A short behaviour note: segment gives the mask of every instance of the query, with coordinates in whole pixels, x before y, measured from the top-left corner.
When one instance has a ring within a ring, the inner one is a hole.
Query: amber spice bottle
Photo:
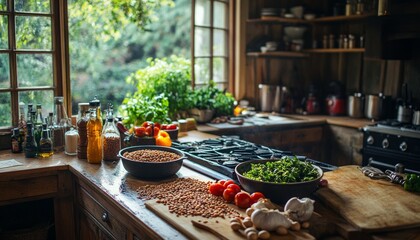
[[[90,163],[101,163],[103,158],[102,143],[102,122],[100,105],[100,101],[95,97],[93,100],[89,102],[90,110],[90,115],[89,119],[87,123],[87,138],[88,142],[87,147],[87,161]]]

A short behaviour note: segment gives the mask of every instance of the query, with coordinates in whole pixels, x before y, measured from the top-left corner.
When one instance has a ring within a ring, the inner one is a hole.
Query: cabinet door
[[[78,217],[79,215],[79,234],[78,239],[91,240],[116,240],[110,234],[103,231],[101,229],[97,223],[96,223],[84,213],[83,212],[79,212]]]

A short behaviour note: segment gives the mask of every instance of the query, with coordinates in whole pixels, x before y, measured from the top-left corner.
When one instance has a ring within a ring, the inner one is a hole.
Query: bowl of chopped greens
[[[319,182],[323,175],[323,171],[318,167],[308,162],[302,161],[293,156],[286,156],[280,159],[260,160],[249,161],[238,164],[235,170],[238,180],[245,191],[252,192],[261,192],[268,198],[277,203],[282,204],[286,203],[291,197],[310,197],[311,194],[317,190]]]

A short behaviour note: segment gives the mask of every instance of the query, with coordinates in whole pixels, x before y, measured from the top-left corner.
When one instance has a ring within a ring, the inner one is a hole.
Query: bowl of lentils
[[[304,197],[310,197],[312,193],[318,189],[318,185],[323,175],[322,169],[308,162],[302,161],[294,156],[285,156],[280,159],[260,160],[254,160],[241,163],[236,166],[235,170],[238,180],[244,189],[249,192],[261,192],[273,201],[279,204],[285,204],[290,198],[295,197],[303,198]]]
[[[176,149],[169,147],[150,145],[144,145],[142,146],[135,146],[122,149],[119,153],[121,159],[124,167],[129,173],[136,177],[146,179],[158,179],[167,178],[177,173],[181,167],[185,158],[186,158],[184,153]]]

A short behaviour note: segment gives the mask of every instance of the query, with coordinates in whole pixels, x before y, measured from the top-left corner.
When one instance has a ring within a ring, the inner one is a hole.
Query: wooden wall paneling
[[[345,74],[346,80],[346,92],[347,94],[351,94],[355,92],[359,92],[361,91],[360,86],[361,76],[361,72],[363,63],[361,55],[364,55],[362,54],[347,54],[346,57],[346,65],[345,65],[343,70]]]
[[[397,60],[388,60],[387,63],[387,67],[385,71],[384,88],[383,93],[387,96],[391,96],[396,99],[399,95],[399,91],[400,93],[402,79],[401,78],[401,61]]]
[[[363,73],[363,87],[364,93],[369,94],[376,94],[380,93],[382,90],[381,88],[380,90],[381,72],[382,67],[383,69],[383,64],[384,60],[376,59],[367,59],[365,58]]]

